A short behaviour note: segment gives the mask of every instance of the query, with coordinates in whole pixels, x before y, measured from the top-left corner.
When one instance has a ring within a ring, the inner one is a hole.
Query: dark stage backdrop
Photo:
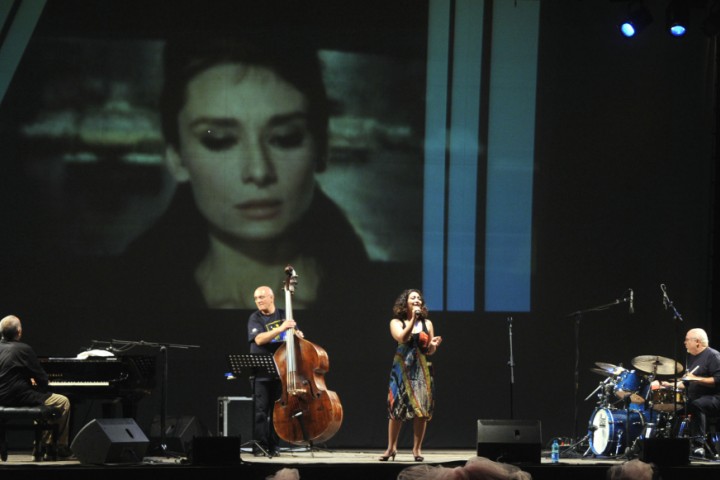
[[[164,170],[157,97],[163,79],[159,61],[165,36],[194,28],[263,28],[275,22],[311,34],[320,47],[331,108],[329,169],[317,181],[342,210],[362,240],[373,264],[369,275],[344,272],[341,297],[324,297],[294,314],[307,338],[326,349],[331,360],[326,385],[339,394],[345,413],[343,425],[328,447],[384,448],[387,440],[386,389],[394,345],[388,331],[392,304],[401,289],[428,285],[423,273],[437,270],[423,249],[429,237],[451,235],[428,224],[426,161],[427,132],[429,25],[439,6],[450,12],[468,2],[385,1],[341,2],[217,2],[48,1],[17,67],[0,105],[2,252],[3,285],[0,289],[0,315],[14,313],[24,320],[25,339],[43,356],[73,356],[100,340],[141,341],[194,347],[168,349],[168,414],[193,416],[215,433],[218,396],[249,396],[247,381],[226,379],[228,353],[247,353],[246,324],[251,308],[209,308],[190,304],[160,281],[151,286],[158,296],[126,297],[117,294],[118,257],[163,213],[176,187]],[[584,400],[604,378],[589,371],[598,361],[626,366],[638,355],[662,355],[683,361],[682,339],[688,327],[705,327],[712,336],[716,158],[716,43],[699,29],[705,10],[692,11],[693,28],[685,39],[673,39],[663,31],[664,5],[657,1],[654,23],[635,40],[621,39],[615,26],[626,8],[623,2],[533,1],[481,2],[485,44],[475,59],[483,68],[479,118],[491,124],[464,138],[468,149],[477,152],[477,189],[452,209],[476,211],[470,270],[474,271],[471,308],[452,307],[453,264],[440,269],[442,298],[427,298],[437,332],[445,341],[433,360],[437,381],[436,412],[427,432],[426,448],[475,447],[477,418],[541,419],[543,438],[584,436],[596,399]],[[492,137],[492,122],[505,122],[503,104],[490,105],[492,66],[493,13],[514,16],[511,3],[520,16],[537,13],[538,34],[519,29],[510,35],[518,45],[536,44],[537,67],[532,69],[531,173],[527,257],[506,267],[528,272],[529,308],[488,309],[485,245],[487,149],[478,146]],[[159,388],[141,402],[138,423],[147,431],[161,407]],[[98,405],[79,405],[76,429],[93,419]],[[660,285],[664,283],[683,321],[663,306]],[[275,287],[278,306],[284,306],[279,270]],[[412,445],[409,424],[403,431],[403,447]],[[140,269],[126,282],[143,281],[147,273]],[[635,314],[629,314],[628,290],[633,289]],[[156,348],[142,347],[131,352],[158,355]],[[515,362],[513,384],[509,364],[511,343]],[[463,129],[453,124],[447,138]]]

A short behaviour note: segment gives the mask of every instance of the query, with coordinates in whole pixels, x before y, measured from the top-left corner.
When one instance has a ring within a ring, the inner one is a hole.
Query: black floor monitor
[[[540,463],[541,453],[541,422],[537,420],[518,420],[482,419],[478,421],[477,446],[477,455],[495,461],[506,463]]]

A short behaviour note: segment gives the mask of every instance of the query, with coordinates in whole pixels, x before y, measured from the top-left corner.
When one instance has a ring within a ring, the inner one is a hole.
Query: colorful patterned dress
[[[388,397],[388,408],[389,418],[403,421],[412,419],[416,417],[431,419],[434,407],[434,383],[431,363],[428,362],[426,354],[430,339],[425,320],[423,321],[422,330],[413,334],[408,342],[399,344],[395,353],[391,370]]]

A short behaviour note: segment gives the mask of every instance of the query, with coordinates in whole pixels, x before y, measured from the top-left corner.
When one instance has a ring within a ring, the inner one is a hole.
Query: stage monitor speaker
[[[689,438],[646,438],[641,440],[639,459],[647,463],[653,463],[660,466],[680,466],[689,464],[690,444]]]
[[[477,423],[477,455],[495,461],[506,463],[540,463],[541,453],[541,422],[537,420],[524,420],[480,419]]]
[[[241,445],[239,436],[217,437],[194,437],[192,443],[192,448],[190,454],[190,460],[193,465],[235,465],[240,464],[240,457]]]
[[[172,452],[187,454],[192,447],[192,443],[193,437],[207,436],[209,432],[194,416],[167,416],[165,423],[165,444],[168,450]],[[159,444],[161,440],[161,420],[160,415],[156,415],[153,420],[150,431],[150,437],[153,444]]]
[[[149,440],[132,418],[111,418],[107,419],[99,418],[91,421],[78,432],[71,445],[71,450],[81,463],[88,464],[123,463],[141,463],[149,445]]]

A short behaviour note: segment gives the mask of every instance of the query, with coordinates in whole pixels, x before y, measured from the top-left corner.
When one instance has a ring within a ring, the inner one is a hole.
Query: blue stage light
[[[689,23],[690,11],[690,5],[689,0],[671,0],[666,11],[666,20],[668,32],[675,37],[680,37],[685,35]]]
[[[683,36],[686,32],[687,31],[685,26],[681,25],[673,25],[669,27],[669,31],[672,36],[678,37]]]
[[[621,32],[624,36],[629,38],[634,36],[636,34],[636,30],[632,24],[633,23],[627,22],[625,22],[620,25],[620,28]]]
[[[620,23],[619,28],[622,35],[628,38],[634,37],[638,34],[653,21],[652,13],[643,5],[640,5],[627,16],[624,21]]]

